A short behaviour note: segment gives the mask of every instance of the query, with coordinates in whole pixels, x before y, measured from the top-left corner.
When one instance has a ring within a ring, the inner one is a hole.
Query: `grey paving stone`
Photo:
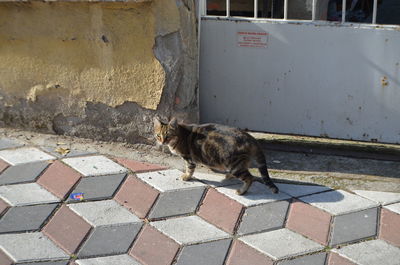
[[[13,206],[19,206],[58,202],[61,200],[55,196],[51,193],[36,183],[28,183],[26,184],[22,184],[8,185],[0,186],[0,197],[10,205]]]
[[[12,148],[14,148],[18,147],[23,146],[23,143],[12,139],[5,138],[1,138],[0,141],[0,150]]]
[[[36,162],[32,163],[28,163],[9,167],[0,175],[0,185],[7,184],[12,184],[30,182],[35,182],[36,178],[48,167],[49,163],[47,162]]]
[[[377,234],[378,218],[378,208],[373,208],[362,211],[343,215],[334,217],[332,228],[331,237],[329,245],[332,246],[339,244],[350,242],[374,236]]]
[[[278,263],[277,265],[325,265],[325,263],[327,255],[325,252],[320,252],[322,253],[311,254],[313,255],[308,255],[296,258],[290,260],[286,260]]]
[[[399,259],[400,255],[400,248],[395,247],[381,240],[371,240],[367,241],[342,247],[339,249],[333,249],[332,251],[337,253],[342,256],[348,259],[356,264],[369,265],[376,265],[380,264],[391,265],[399,265],[400,263]]]
[[[53,242],[40,232],[33,233],[9,234],[4,234],[0,235],[0,245],[5,252],[12,258],[15,263],[41,262],[45,261],[69,259],[69,256],[62,250],[53,243]]]
[[[45,147],[40,147],[44,150],[52,155],[56,156],[58,158],[62,158],[73,157],[91,155],[96,154],[96,152],[94,151],[87,151],[73,150],[67,149],[67,148],[63,146],[59,146],[55,147],[43,146]],[[69,151],[67,152],[62,152],[64,151],[63,148],[64,148]]]
[[[119,187],[126,175],[127,174],[119,174],[115,175],[99,176],[82,178],[78,184],[71,193],[83,193],[83,195],[85,200],[104,199],[108,199],[112,197],[117,189]],[[74,199],[68,198],[67,202],[75,201]]]
[[[282,228],[284,224],[289,206],[289,201],[285,200],[255,206],[247,208],[244,213],[239,227],[237,233],[241,235],[262,231],[275,229]]]
[[[384,207],[385,208],[398,214],[400,214],[400,203],[394,203],[396,204],[391,204]]]
[[[354,192],[359,195],[366,198],[379,203],[382,205],[386,205],[398,202],[400,202],[400,193],[387,192],[375,191],[359,190],[355,190]]]
[[[47,204],[43,205],[36,205],[28,206],[12,207],[6,212],[0,220],[0,233],[8,232],[29,231],[38,230],[43,223],[54,210],[57,206],[57,204]]]
[[[149,215],[149,218],[153,219],[157,218],[173,216],[181,215],[191,213],[195,211],[201,199],[205,189],[204,187],[199,187],[199,188],[176,190],[161,193],[158,198]]]
[[[264,254],[271,257],[275,260],[280,260],[297,256],[311,253],[319,251],[323,249],[323,246],[296,233],[288,229],[284,228],[282,229],[249,235],[239,238],[240,240]]]
[[[15,165],[19,164],[35,162],[49,160],[53,160],[57,158],[55,157],[50,155],[36,148],[32,147],[25,147],[16,149],[8,150],[4,150],[0,151],[0,158],[2,159],[11,165]]]
[[[223,265],[226,256],[230,245],[232,240],[230,239],[226,239],[224,240],[220,240],[201,244],[186,246],[183,248],[177,259],[176,265]]]
[[[76,263],[80,265],[141,265],[140,263],[135,260],[130,256],[126,254],[122,254],[124,255],[118,255],[102,257],[93,258],[85,259],[80,259],[76,260]]]
[[[299,185],[291,184],[277,183],[276,185],[278,186],[279,190],[292,196],[297,198],[303,196],[309,195],[325,191],[331,190],[330,188],[325,186],[309,185]]]
[[[117,254],[126,253],[131,244],[135,238],[141,227],[143,223],[132,223],[130,224],[117,225],[109,226],[101,226],[94,228],[92,232],[86,241],[83,245],[78,253],[78,257],[86,257],[104,255],[113,255]]]
[[[120,165],[111,160],[104,156],[98,155],[96,156],[77,157],[67,158],[63,159],[62,161],[73,168],[80,173],[85,176],[93,176],[108,175],[126,173],[128,170]]]
[[[225,179],[225,176],[222,174],[214,174],[198,172],[195,172],[193,176],[193,178],[194,178],[204,183],[213,187],[220,187],[233,185],[242,183],[239,179],[235,178]]]
[[[24,263],[17,263],[14,265],[66,265],[70,262],[66,260],[62,260],[60,261],[50,261],[40,262]]]

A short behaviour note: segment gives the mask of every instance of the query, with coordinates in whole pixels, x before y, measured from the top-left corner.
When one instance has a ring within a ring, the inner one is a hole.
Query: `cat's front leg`
[[[189,160],[187,160],[185,159],[186,170],[185,174],[182,175],[181,178],[183,181],[187,181],[191,179],[193,175],[196,165],[196,164]]]

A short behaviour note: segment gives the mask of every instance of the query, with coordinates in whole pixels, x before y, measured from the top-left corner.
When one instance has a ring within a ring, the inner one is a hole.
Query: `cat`
[[[187,181],[191,179],[195,170],[197,164],[202,164],[214,171],[227,173],[225,178],[238,178],[244,182],[243,186],[235,192],[241,196],[246,193],[254,180],[254,176],[249,172],[249,168],[252,162],[256,164],[261,175],[264,183],[270,188],[273,193],[278,193],[279,189],[272,181],[269,176],[264,154],[256,139],[247,133],[236,128],[226,126],[217,124],[204,124],[202,125],[178,123],[176,118],[172,118],[168,123],[163,123],[158,117],[154,117],[154,132],[157,142],[164,145],[168,145],[171,152],[182,157],[185,161],[186,171],[181,177],[182,180]]]

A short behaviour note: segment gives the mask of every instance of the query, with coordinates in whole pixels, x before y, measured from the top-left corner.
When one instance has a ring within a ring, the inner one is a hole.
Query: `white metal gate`
[[[215,122],[258,131],[293,134],[394,143],[400,143],[400,27],[396,25],[376,25],[378,0],[373,0],[372,24],[345,22],[346,15],[342,15],[342,22],[316,21],[317,0],[312,0],[312,16],[310,20],[288,20],[288,3],[293,0],[284,0],[284,17],[280,19],[257,18],[258,12],[256,0],[254,18],[230,17],[230,0],[226,4],[226,16],[211,16],[206,14],[205,0],[201,4],[200,42],[200,114],[202,122]],[[343,0],[343,14],[346,13],[346,0]]]

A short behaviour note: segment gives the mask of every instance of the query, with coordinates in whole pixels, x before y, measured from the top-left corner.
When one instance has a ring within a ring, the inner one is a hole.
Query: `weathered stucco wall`
[[[111,139],[135,142],[144,142],[151,134],[151,126],[152,116],[157,113],[163,116],[175,115],[187,120],[196,121],[198,109],[197,90],[197,41],[195,8],[192,1],[176,0],[155,0],[142,2],[115,2],[111,3],[99,2],[0,2],[0,125],[26,128],[52,132],[107,140]]]

